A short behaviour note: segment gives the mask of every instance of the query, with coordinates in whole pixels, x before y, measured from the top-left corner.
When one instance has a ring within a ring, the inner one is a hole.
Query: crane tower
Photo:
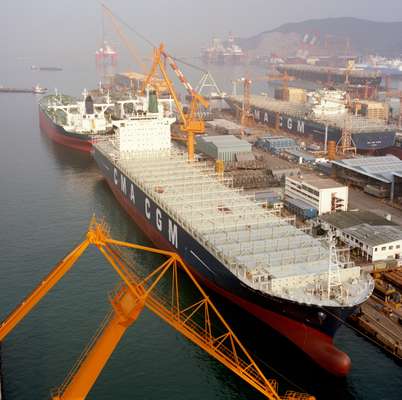
[[[116,51],[112,48],[110,44],[104,41],[103,46],[98,49],[95,54],[97,71],[100,77],[102,87],[106,88],[110,88],[113,83],[113,78],[116,72],[117,61],[118,55]]]

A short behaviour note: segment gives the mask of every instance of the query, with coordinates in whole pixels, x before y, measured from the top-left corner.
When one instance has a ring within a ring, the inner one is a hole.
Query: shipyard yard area
[[[401,1],[320,3],[313,11],[309,0],[285,1],[274,7],[266,2],[169,1],[137,2],[122,0],[106,5],[72,0],[44,5],[28,2],[23,7],[6,0],[1,13],[0,109],[2,125],[0,149],[0,400],[142,399],[147,400],[402,400],[402,10]]]

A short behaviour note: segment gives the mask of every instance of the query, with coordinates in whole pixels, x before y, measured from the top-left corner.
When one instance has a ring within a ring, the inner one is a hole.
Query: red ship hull
[[[57,143],[76,150],[89,153],[92,148],[93,138],[88,135],[82,134],[78,134],[66,131],[64,128],[54,123],[46,114],[40,107],[39,110],[39,115],[40,129],[52,140]]]
[[[351,366],[351,361],[348,355],[337,348],[333,343],[333,338],[320,331],[292,319],[269,310],[236,295],[218,286],[196,273],[192,266],[188,265],[191,271],[196,275],[197,279],[215,292],[228,299],[256,317],[277,331],[291,341],[307,354],[314,361],[324,369],[335,375],[344,376],[349,373]],[[116,198],[135,223],[139,225],[141,229],[156,246],[172,251],[177,251],[149,222],[122,194],[112,182],[107,179],[106,180]]]

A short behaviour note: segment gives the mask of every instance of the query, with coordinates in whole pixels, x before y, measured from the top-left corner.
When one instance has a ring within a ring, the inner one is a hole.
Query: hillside
[[[310,20],[297,23],[291,23],[285,24],[273,30],[264,32],[252,37],[239,40],[239,44],[246,49],[256,53],[267,53],[267,51],[276,51],[280,46],[277,40],[284,40],[283,47],[288,52],[293,50],[301,44],[307,34],[310,38],[316,36],[317,43],[315,43],[315,48],[322,48],[328,46],[328,42],[337,42],[339,47],[342,42],[346,43],[349,41],[348,47],[358,53],[376,53],[381,55],[394,56],[399,56],[402,52],[402,22],[377,22],[348,17],[346,18],[334,18]]]

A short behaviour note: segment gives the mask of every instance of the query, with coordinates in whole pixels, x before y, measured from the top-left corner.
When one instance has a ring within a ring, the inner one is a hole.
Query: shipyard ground
[[[352,210],[354,209],[367,210],[371,211],[378,215],[383,217],[388,214],[391,215],[392,221],[402,226],[402,213],[400,210],[393,207],[389,205],[382,200],[374,197],[360,190],[353,188],[349,187],[349,209]]]
[[[359,330],[376,342],[378,346],[394,356],[398,360],[402,361],[402,312],[401,303],[386,302],[373,294],[361,307],[360,313],[350,318],[350,322]],[[400,267],[399,270],[391,273],[402,282],[402,270]],[[385,278],[389,272],[381,273],[381,278]],[[402,292],[401,288],[394,286],[398,289],[400,294]]]

